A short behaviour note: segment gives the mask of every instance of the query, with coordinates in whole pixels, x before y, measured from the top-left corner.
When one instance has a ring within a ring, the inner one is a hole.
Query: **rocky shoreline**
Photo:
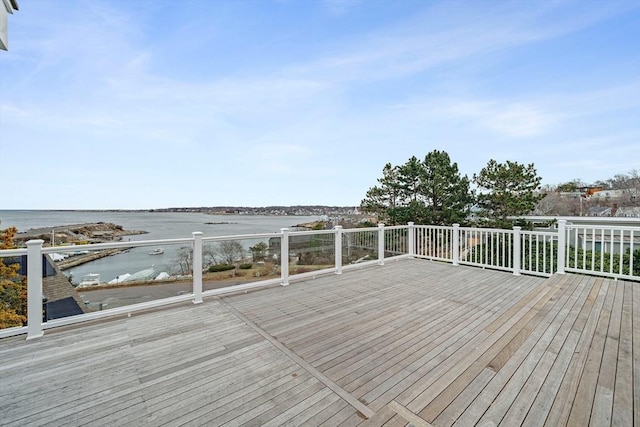
[[[37,239],[42,239],[47,246],[66,244],[76,244],[99,243],[114,242],[121,241],[123,236],[144,234],[148,233],[146,231],[130,230],[125,230],[122,226],[111,223],[100,222],[96,223],[89,223],[39,228],[31,229],[17,234],[14,239],[15,246],[24,246],[28,240]]]

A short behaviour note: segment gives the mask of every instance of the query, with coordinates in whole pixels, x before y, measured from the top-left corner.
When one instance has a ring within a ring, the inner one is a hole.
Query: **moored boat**
[[[95,286],[100,284],[100,274],[96,273],[90,273],[81,277],[81,280],[77,287],[86,287]]]

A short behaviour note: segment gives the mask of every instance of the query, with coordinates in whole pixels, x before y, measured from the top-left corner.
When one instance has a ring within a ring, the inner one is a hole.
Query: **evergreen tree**
[[[427,208],[423,219],[425,224],[442,225],[450,225],[456,223],[463,224],[467,223],[471,207],[474,201],[473,194],[470,190],[470,180],[465,176],[461,176],[458,169],[457,163],[452,163],[447,152],[435,150],[425,156],[424,164],[423,193],[426,199]]]
[[[541,178],[537,174],[533,164],[523,165],[516,162],[507,161],[505,164],[499,163],[492,159],[473,179],[478,188],[477,202],[486,225],[503,228],[511,228],[512,223],[508,218],[527,214],[533,211],[537,202],[543,198],[544,194],[539,193]]]
[[[383,169],[383,177],[378,179],[380,186],[376,186],[371,188],[367,191],[366,196],[361,203],[361,209],[366,212],[372,213],[377,215],[379,220],[390,225],[395,225],[397,220],[397,210],[399,205],[400,191],[398,177],[398,168],[393,166],[388,162]]]
[[[363,211],[377,214],[380,220],[391,225],[404,224],[410,221],[420,224],[449,225],[455,223],[465,223],[474,197],[469,189],[469,178],[460,176],[457,165],[451,162],[447,152],[434,150],[421,161],[413,155],[404,165],[394,167],[388,163],[383,170],[383,178],[377,180],[382,186],[370,188],[360,206]]]
[[[423,192],[425,172],[423,163],[414,156],[398,168],[398,186],[400,189],[400,207],[397,212],[395,223],[402,224],[412,221],[416,223],[422,223],[424,215],[425,207]]]

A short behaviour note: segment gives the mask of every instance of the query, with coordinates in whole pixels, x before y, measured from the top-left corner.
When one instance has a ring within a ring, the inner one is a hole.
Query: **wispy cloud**
[[[189,188],[194,195],[207,194],[207,182],[230,182],[247,189],[258,182],[316,195],[319,201],[334,197],[338,187],[347,199],[357,203],[388,161],[399,163],[414,155],[421,157],[432,149],[446,149],[466,174],[476,172],[491,157],[538,163],[551,183],[563,172],[575,177],[580,170],[599,170],[599,163],[623,169],[634,160],[634,142],[640,140],[639,126],[630,122],[640,114],[640,81],[637,77],[637,53],[625,45],[612,50],[613,59],[625,58],[623,63],[612,61],[609,69],[622,68],[620,75],[597,69],[554,69],[557,55],[579,55],[597,48],[581,39],[582,34],[638,10],[637,2],[525,2],[443,1],[393,4],[358,2],[318,3],[325,12],[311,17],[295,2],[248,8],[241,2],[190,2],[176,14],[168,3],[136,2],[126,7],[119,1],[82,3],[60,16],[59,4],[51,1],[14,17],[30,24],[11,35],[23,39],[9,55],[2,56],[3,78],[0,82],[0,142],[4,155],[22,157],[26,148],[34,152],[44,139],[57,151],[45,149],[48,160],[64,153],[64,163],[81,164],[89,157],[131,159],[120,163],[135,164],[135,173],[124,165],[110,165],[115,176],[128,175],[128,182],[103,184],[104,177],[96,173],[93,183],[127,193],[136,183],[135,176],[155,173],[161,164],[179,165],[180,171],[154,178],[164,188]],[[266,26],[259,28],[219,17],[227,13]],[[530,83],[547,68],[552,69],[554,81]],[[55,162],[37,164],[45,175],[56,173]],[[395,11],[393,17],[370,16],[389,7]],[[306,19],[311,28],[297,28],[298,21]],[[552,52],[556,42],[570,51]],[[247,38],[236,44],[233,35],[239,33]],[[585,83],[572,85],[576,72]],[[274,17],[272,9],[292,15]],[[589,142],[593,155],[579,146]],[[564,163],[554,157],[576,158]],[[258,191],[249,197],[268,197]],[[351,18],[357,26],[344,25]],[[3,183],[8,172],[0,172]]]
[[[506,2],[492,3],[498,10],[486,8],[484,2],[443,2],[427,8],[411,19],[351,40],[336,47],[333,53],[310,63],[289,65],[289,71],[323,77],[337,82],[354,81],[363,82],[399,78],[421,73],[478,56],[552,39],[572,33],[638,7],[634,2],[607,2],[581,3],[580,12],[558,14],[568,3],[576,6],[575,2]]]

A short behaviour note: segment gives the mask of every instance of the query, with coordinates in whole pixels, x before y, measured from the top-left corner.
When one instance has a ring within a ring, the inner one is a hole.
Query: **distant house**
[[[612,208],[610,207],[590,207],[587,212],[588,217],[610,217]]]
[[[633,218],[640,218],[640,207],[618,207],[616,211],[614,216],[616,217]]]
[[[640,207],[631,207],[625,206],[619,207],[614,204],[614,206],[608,207],[590,207],[587,214],[591,217],[607,217],[630,218],[640,218]]]
[[[585,187],[581,187],[579,190],[580,192],[583,196],[588,198],[600,191],[604,190],[604,188],[599,186],[589,186]]]
[[[638,196],[638,190],[633,188],[628,189],[603,190],[593,193],[592,197],[595,199],[611,199],[620,198],[628,196],[634,198]]]
[[[609,254],[610,253],[618,254],[632,248],[636,249],[640,247],[640,236],[633,236],[629,234],[603,233],[598,230],[593,230],[593,232],[585,231],[577,235],[578,246],[587,251],[601,252]]]

